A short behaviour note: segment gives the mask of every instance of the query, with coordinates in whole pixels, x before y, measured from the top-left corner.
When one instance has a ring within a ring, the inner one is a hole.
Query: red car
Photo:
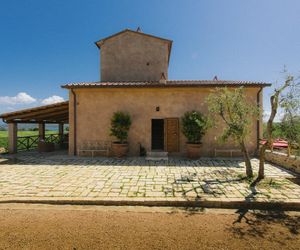
[[[273,141],[273,148],[280,148],[278,149],[283,148],[288,148],[288,142],[284,140],[280,139],[277,139]],[[264,139],[262,139],[261,142],[262,145],[266,143],[266,140]]]

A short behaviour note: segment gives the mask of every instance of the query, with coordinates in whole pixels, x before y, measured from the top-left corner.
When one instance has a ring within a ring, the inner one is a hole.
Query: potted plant
[[[185,136],[187,139],[187,154],[188,158],[195,159],[200,157],[201,140],[205,133],[207,129],[208,125],[208,118],[199,112],[195,111],[190,111],[185,113],[181,119],[182,121],[182,132]]]
[[[112,118],[111,120],[111,124],[110,135],[116,137],[118,141],[113,142],[112,145],[112,152],[114,156],[119,157],[125,157],[128,151],[128,144],[127,142],[128,132],[131,125],[131,119],[129,114],[124,112],[119,111],[114,113]]]

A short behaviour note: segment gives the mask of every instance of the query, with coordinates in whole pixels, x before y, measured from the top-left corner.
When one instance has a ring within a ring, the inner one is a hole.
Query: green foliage
[[[300,83],[298,84],[294,83],[282,97],[282,99],[280,105],[284,112],[284,115],[281,121],[281,129],[283,133],[283,137],[288,140],[289,144],[299,144],[300,142],[300,87]]]
[[[300,116],[293,118],[292,124],[286,117],[283,117],[282,121],[280,122],[274,122],[273,124],[272,133],[272,137],[275,139],[284,139],[288,140],[289,138],[295,141],[297,141],[299,140],[300,132]],[[266,123],[264,123],[263,126],[263,137],[266,138]]]
[[[34,127],[32,128],[28,128],[27,131],[39,131],[39,128],[38,127]],[[47,129],[44,130],[47,131]]]
[[[299,142],[300,140],[300,116],[298,117],[293,117],[292,119],[286,116],[284,116],[280,124],[281,132],[284,138],[285,138],[292,142]]]
[[[2,153],[6,151],[8,147],[8,138],[6,137],[0,137],[0,153]]]
[[[230,138],[231,138],[239,143],[243,142],[246,137],[249,133],[249,126],[251,122],[254,117],[258,117],[259,111],[256,105],[251,104],[247,102],[245,96],[243,87],[232,90],[228,90],[227,88],[217,88],[207,99],[208,107],[210,116],[209,117],[211,122],[216,125],[216,118],[220,117],[226,125],[220,138],[221,142],[226,142]]]
[[[281,137],[287,140],[291,149],[298,149],[299,152],[300,138],[300,82],[295,79],[289,87],[286,92],[281,95],[280,106],[283,111],[283,117],[281,120],[280,127],[281,133]]]
[[[272,137],[275,139],[280,139],[284,138],[283,131],[282,132],[281,122],[273,122],[272,133]],[[267,138],[267,123],[263,123],[263,138]]]
[[[114,113],[113,116],[111,120],[111,124],[110,135],[114,136],[118,139],[120,143],[122,143],[126,142],[128,136],[128,132],[130,128],[131,124],[131,119],[129,114],[124,112],[119,111]]]
[[[182,133],[184,134],[188,141],[188,143],[193,143],[198,144],[196,143],[201,143],[201,140],[206,131],[208,127],[208,118],[199,112],[195,111],[189,111],[191,112],[186,112],[182,118],[181,117],[182,123]]]

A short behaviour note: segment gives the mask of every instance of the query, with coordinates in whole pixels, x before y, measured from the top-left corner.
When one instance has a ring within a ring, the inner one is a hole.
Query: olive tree
[[[289,88],[286,94],[282,98],[281,105],[280,105],[283,110],[283,117],[281,120],[280,126],[283,136],[288,142],[288,149],[287,153],[290,157],[292,147],[293,148],[299,148],[300,142],[300,89],[298,84],[292,84]]]
[[[283,84],[279,88],[275,89],[273,94],[272,94],[270,98],[271,112],[267,123],[266,134],[266,143],[265,143],[260,147],[259,156],[259,163],[258,180],[263,179],[264,177],[264,169],[265,157],[265,153],[267,149],[271,149],[273,144],[273,134],[272,136],[273,128],[273,124],[277,111],[282,99],[282,94],[287,88],[291,87],[294,83],[294,77],[290,75],[287,75]]]
[[[210,119],[211,121],[215,121],[217,117],[221,118],[221,119],[225,125],[222,135],[220,136],[221,142],[225,142],[232,138],[236,142],[237,142],[243,154],[245,162],[246,168],[246,173],[247,177],[253,177],[253,172],[249,155],[245,142],[246,139],[250,132],[250,128],[249,127],[253,118],[257,118],[259,113],[256,105],[253,105],[246,101],[243,87],[238,88],[230,90],[226,88],[218,88],[212,93],[211,93],[207,99],[208,106]],[[217,127],[221,124],[214,123]],[[223,123],[221,126],[223,127]]]
[[[288,144],[287,155],[289,156],[293,153],[300,155],[299,147],[300,145],[300,116],[292,116],[289,114],[284,114],[284,116],[280,123],[281,131],[282,129],[283,138],[287,140]]]

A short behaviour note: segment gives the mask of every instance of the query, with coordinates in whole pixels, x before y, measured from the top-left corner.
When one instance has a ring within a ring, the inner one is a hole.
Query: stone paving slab
[[[80,201],[78,200],[119,201],[153,201],[162,202],[170,201],[179,203],[201,201],[219,202],[238,202],[287,203],[300,204],[300,186],[289,180],[298,177],[292,173],[271,164],[266,164],[266,179],[254,189],[249,189],[249,183],[243,178],[245,171],[244,163],[238,159],[203,159],[194,161],[172,158],[168,162],[160,161],[156,162],[147,161],[143,158],[116,159],[108,158],[80,158],[57,154],[19,154],[18,157],[0,165],[0,201],[51,200]],[[255,173],[258,169],[258,159],[252,159]]]

